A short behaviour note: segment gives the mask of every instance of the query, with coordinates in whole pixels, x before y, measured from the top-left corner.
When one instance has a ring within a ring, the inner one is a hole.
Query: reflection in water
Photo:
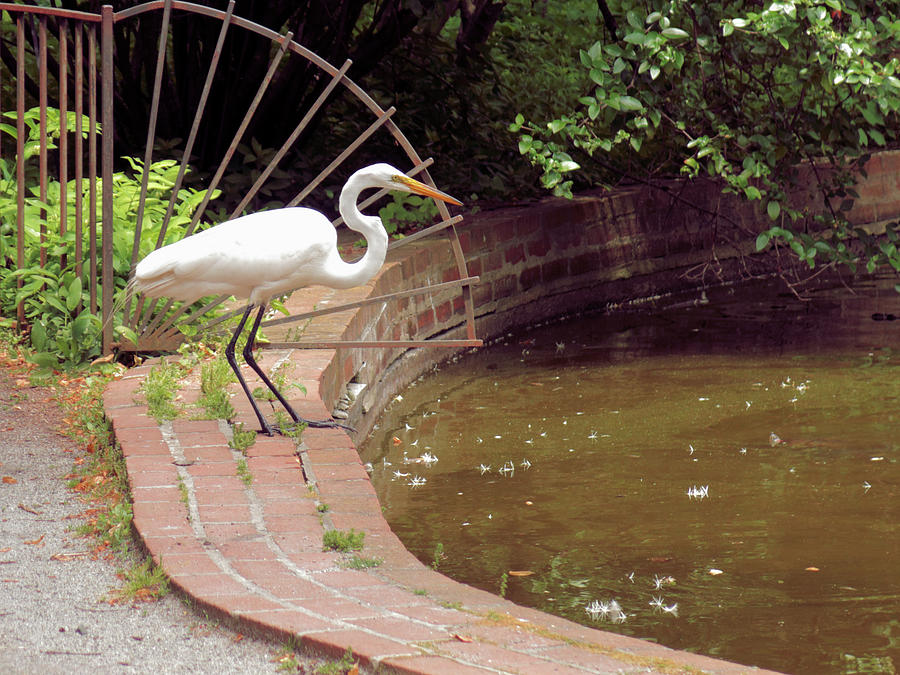
[[[466,357],[413,386],[387,410],[364,450],[388,521],[411,550],[429,565],[442,547],[441,572],[494,593],[505,587],[508,598],[588,624],[731,660],[795,673],[892,672],[900,665],[900,578],[897,574],[900,460],[900,379],[900,300],[891,283],[821,290],[810,302],[779,294],[776,284],[707,291],[709,302],[659,302],[641,311],[589,317],[508,336],[503,342]]]

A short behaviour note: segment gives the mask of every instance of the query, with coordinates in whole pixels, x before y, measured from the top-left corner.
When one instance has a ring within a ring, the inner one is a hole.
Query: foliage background
[[[435,158],[435,179],[475,208],[553,193],[564,196],[589,187],[642,183],[663,189],[674,178],[708,182],[759,205],[763,227],[752,233],[758,249],[785,247],[808,269],[842,262],[854,271],[900,270],[900,224],[887,222],[880,231],[853,227],[846,218],[857,197],[852,185],[872,150],[896,147],[900,116],[900,5],[869,0],[721,0],[700,5],[682,0],[323,0],[239,3],[238,14],[279,31],[293,31],[296,39],[334,64],[353,59],[350,75],[384,107],[397,106],[395,121],[422,156]],[[181,161],[190,164],[187,183],[179,192],[172,236],[195,209],[272,56],[272,43],[238,30],[229,33],[198,140],[190,157],[182,156],[220,25],[175,11],[164,76],[153,178],[140,251],[148,251]],[[18,302],[25,302],[36,350],[72,363],[92,356],[97,321],[86,312],[88,279],[75,260],[74,226],[60,238],[57,223],[46,222],[50,238],[40,245],[39,222],[45,209],[34,186],[34,113],[28,113],[28,259],[23,270],[14,266],[15,159],[0,159],[0,303],[5,317]],[[160,16],[152,12],[116,26],[116,126],[117,172],[115,270],[120,288],[127,279],[141,163],[147,126]],[[222,185],[213,220],[221,219],[239,201],[326,82],[302,59],[291,59],[278,73]],[[280,207],[361,131],[357,102],[338,96],[311,123],[247,209]],[[14,101],[15,29],[7,14],[0,23],[0,97]],[[427,203],[394,199],[382,212],[403,230],[430,216]],[[402,158],[387,133],[359,149],[347,166]],[[345,174],[337,171],[307,204],[330,211]],[[97,12],[100,0],[40,0],[44,4]],[[30,74],[23,85],[34,103],[39,83]],[[30,49],[37,42],[37,22],[25,24]],[[59,185],[50,184],[49,207],[59,198]],[[822,208],[808,209],[811,185]],[[138,0],[116,0],[115,10],[139,4]],[[41,251],[52,251],[52,263],[41,265]],[[0,134],[15,136],[15,126],[4,124]],[[209,5],[224,9],[226,0],[206,0]],[[50,73],[59,71],[50,48]]]

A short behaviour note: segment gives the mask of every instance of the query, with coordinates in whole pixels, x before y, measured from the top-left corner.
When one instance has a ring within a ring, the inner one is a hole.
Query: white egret
[[[248,300],[248,305],[226,349],[226,356],[259,420],[262,432],[272,435],[272,429],[259,409],[237,365],[234,352],[236,342],[252,310],[259,307],[243,352],[244,359],[274,394],[295,421],[318,427],[341,426],[332,420],[317,422],[300,418],[258,365],[252,354],[252,346],[268,302],[272,297],[309,285],[322,285],[334,288],[352,288],[368,282],[383,265],[389,238],[379,217],[363,215],[357,205],[360,193],[369,187],[415,193],[457,205],[462,203],[452,197],[405,175],[394,167],[382,163],[360,169],[347,180],[339,198],[339,211],[347,226],[365,236],[368,251],[355,263],[344,262],[338,251],[336,229],[324,215],[310,208],[296,207],[257,212],[218,225],[151,252],[137,265],[130,286],[152,298],[167,297],[191,303],[207,295],[231,295]]]

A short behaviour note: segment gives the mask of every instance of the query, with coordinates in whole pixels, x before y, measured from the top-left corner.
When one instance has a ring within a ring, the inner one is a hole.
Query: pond
[[[580,623],[746,664],[793,673],[895,672],[900,664],[900,534],[897,523],[900,516],[900,295],[893,290],[895,280],[820,287],[801,300],[773,281],[708,289],[691,297],[666,297],[635,307],[516,332],[421,379],[389,405],[363,450],[388,521],[414,555],[455,579]]]

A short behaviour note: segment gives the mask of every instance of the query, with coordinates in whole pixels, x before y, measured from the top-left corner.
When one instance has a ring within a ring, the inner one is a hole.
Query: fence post
[[[101,317],[103,321],[102,349],[104,354],[112,350],[113,334],[113,323],[112,319],[114,285],[113,266],[113,185],[112,179],[114,150],[113,91],[114,82],[113,61],[113,24],[114,20],[113,7],[109,5],[102,5],[101,16],[102,120],[101,155],[102,189],[101,204],[102,226],[102,278]]]

